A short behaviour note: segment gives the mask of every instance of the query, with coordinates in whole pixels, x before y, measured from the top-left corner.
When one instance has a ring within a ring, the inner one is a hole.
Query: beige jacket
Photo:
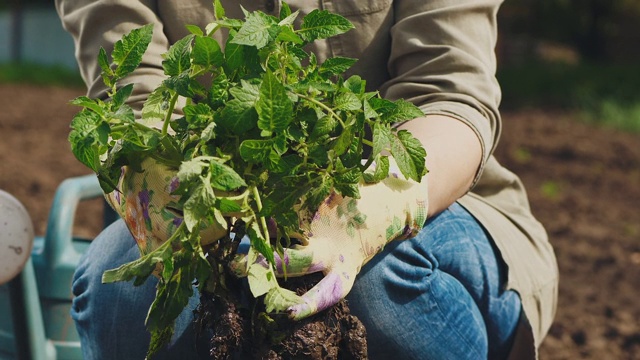
[[[343,35],[315,43],[312,49],[320,60],[339,55],[361,59],[350,71],[366,78],[369,90],[378,90],[389,99],[405,98],[420,106],[426,114],[438,113],[452,116],[469,125],[480,139],[484,153],[482,165],[472,191],[459,200],[485,227],[492,236],[509,269],[507,287],[520,293],[526,318],[522,322],[512,357],[517,359],[536,358],[537,348],[551,325],[556,309],[558,274],[555,256],[544,229],[531,213],[525,191],[518,177],[500,165],[492,155],[500,134],[501,119],[498,110],[501,93],[495,77],[496,63],[494,52],[497,33],[496,16],[501,0],[290,0],[288,4],[303,15],[317,8],[339,13],[354,23],[355,29]],[[96,57],[101,46],[110,51],[114,43],[133,28],[150,23],[155,23],[153,42],[143,60],[143,65],[129,79],[136,84],[133,101],[141,103],[149,92],[162,81],[161,55],[174,42],[187,34],[184,24],[204,26],[212,20],[211,0],[156,1],[152,0],[56,0],[56,5],[64,26],[75,39],[77,59],[90,96],[101,96],[103,89]],[[281,5],[279,0],[222,0],[229,17],[243,18],[239,3],[248,10],[260,10],[278,15]]]

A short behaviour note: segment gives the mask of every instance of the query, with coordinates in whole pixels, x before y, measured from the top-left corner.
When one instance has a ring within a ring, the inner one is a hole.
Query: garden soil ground
[[[503,113],[504,129],[497,156],[500,161],[521,177],[529,192],[532,210],[548,230],[558,258],[561,276],[559,299],[556,320],[541,348],[541,359],[640,359],[640,206],[640,136],[591,126],[578,121],[570,114],[549,111],[521,110]],[[67,104],[69,100],[81,94],[83,90],[23,85],[0,85],[0,188],[11,193],[24,203],[33,218],[36,234],[45,233],[47,217],[56,187],[66,178],[89,174],[73,157],[67,144],[68,123],[77,109]],[[101,203],[100,199],[81,204],[77,212],[76,233],[89,238],[97,233],[101,225]]]

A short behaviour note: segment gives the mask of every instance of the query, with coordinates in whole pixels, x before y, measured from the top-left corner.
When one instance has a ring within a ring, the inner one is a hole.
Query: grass
[[[44,65],[32,63],[2,63],[0,66],[0,83],[22,83],[38,85],[74,87],[83,87],[85,86],[78,72],[59,65]]]
[[[501,69],[497,75],[503,90],[502,108],[507,109],[532,108],[554,108],[577,112],[584,121],[632,132],[640,132],[640,65],[586,64],[575,65],[546,63],[532,63],[529,64]]]

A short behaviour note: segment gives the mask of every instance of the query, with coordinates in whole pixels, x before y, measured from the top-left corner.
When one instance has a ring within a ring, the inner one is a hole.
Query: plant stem
[[[309,97],[305,95],[296,93],[296,95],[297,95],[306,100],[318,106],[326,111],[332,116],[337,119],[343,128],[347,128],[346,127],[344,123],[340,117],[335,113],[333,109],[329,107],[325,104],[311,97]]]
[[[263,216],[257,216],[257,218],[259,225],[262,230],[266,245],[268,246],[271,252],[271,248],[269,240],[268,242],[269,236],[269,232],[266,220]],[[252,186],[251,188],[257,207],[259,213],[262,209],[263,205],[262,204],[260,195],[258,190],[256,186]]]
[[[162,136],[164,136],[167,134],[169,125],[174,108],[178,98],[178,94],[174,94],[171,99],[164,121],[162,131]]]

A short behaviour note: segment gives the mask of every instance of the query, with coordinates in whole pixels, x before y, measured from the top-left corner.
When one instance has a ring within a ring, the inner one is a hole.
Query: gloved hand
[[[107,201],[124,220],[136,242],[143,256],[154,250],[167,240],[172,235],[183,220],[181,213],[170,205],[176,203],[179,197],[171,194],[178,186],[177,169],[171,169],[152,158],[147,158],[141,164],[142,172],[137,172],[129,167],[123,167],[118,184],[118,189],[106,195]],[[219,239],[226,234],[226,224],[214,223],[207,228],[200,231],[202,245],[206,245]]]
[[[427,176],[425,175],[420,183],[405,179],[399,171],[395,170],[392,162],[390,175],[383,181],[372,184],[360,184],[360,199],[349,198],[333,193],[321,204],[317,212],[310,217],[302,226],[304,233],[298,238],[302,244],[284,250],[284,259],[276,258],[278,275],[299,276],[321,271],[326,275],[319,283],[302,296],[302,303],[291,306],[288,310],[292,319],[302,319],[334,305],[348,294],[361,267],[382,250],[391,240],[413,238],[421,229],[426,221],[428,206]],[[282,263],[286,264],[286,270],[282,269]]]

